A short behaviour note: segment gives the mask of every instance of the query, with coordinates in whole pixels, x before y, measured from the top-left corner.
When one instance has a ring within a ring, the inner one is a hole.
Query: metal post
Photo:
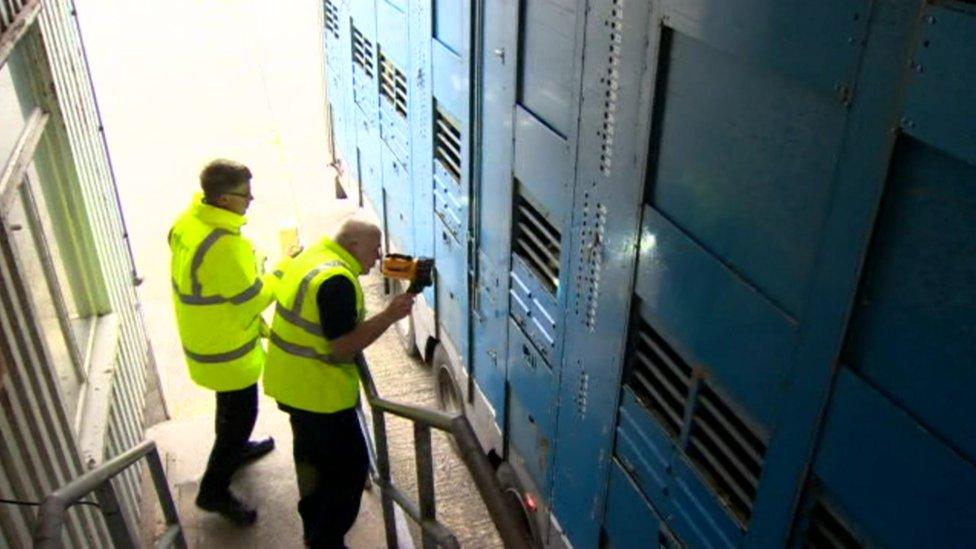
[[[147,456],[149,469],[164,517],[168,526],[177,526],[178,530],[175,534],[173,541],[173,545],[179,549],[185,549],[187,546],[180,524],[177,512],[157,449],[154,446]]]
[[[165,537],[174,539],[178,547],[186,547],[182,533],[173,533],[174,529],[180,528],[179,520],[171,497],[154,442],[147,440],[102,464],[68,483],[46,497],[41,506],[34,529],[34,548],[61,548],[61,530],[64,524],[67,509],[87,494],[95,492],[99,501],[100,510],[108,526],[114,546],[128,548],[136,546],[136,541],[125,522],[111,479],[142,458],[148,455],[155,488],[160,493],[159,497],[167,520],[170,526]]]
[[[383,410],[373,407],[372,417],[373,421],[373,434],[375,442],[375,463],[381,486],[381,500],[388,548],[397,548],[398,544],[394,511],[394,501],[392,496],[386,488],[392,485],[385,425],[385,418]],[[358,352],[354,358],[370,407],[378,394],[363,352]]]
[[[95,490],[103,518],[106,522],[114,547],[122,549],[135,549],[134,538],[129,530],[122,512],[111,480],[104,480]]]
[[[374,436],[377,455],[376,465],[382,486],[387,486],[391,484],[388,449],[386,435],[384,411],[376,409],[373,413]],[[388,490],[384,489],[381,492],[381,500],[388,548],[397,548],[398,544],[394,511],[394,501]]]
[[[436,510],[432,456],[431,433],[430,428],[419,423],[414,423],[415,452],[418,487],[418,495],[421,519],[423,521],[436,521]],[[422,531],[422,544],[424,549],[434,549],[437,545],[433,536],[426,531]]]
[[[64,499],[54,496],[48,496],[41,505],[33,537],[35,549],[60,549],[62,545],[62,530],[65,520],[65,512],[67,508]]]

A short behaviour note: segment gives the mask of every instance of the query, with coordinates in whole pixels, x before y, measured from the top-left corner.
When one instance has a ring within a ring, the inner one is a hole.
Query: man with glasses
[[[258,398],[257,385],[265,360],[265,352],[259,337],[267,331],[260,313],[272,302],[276,278],[272,275],[260,276],[253,246],[240,232],[246,220],[244,215],[253,199],[251,192],[251,172],[245,165],[229,160],[220,159],[210,162],[200,174],[203,196],[197,194],[192,204],[176,221],[169,234],[173,296],[180,336],[191,378],[195,383],[216,392],[215,440],[196,500],[197,507],[219,513],[240,526],[254,524],[257,512],[230,492],[230,479],[237,468],[272,451],[275,443],[270,437],[260,441],[249,441],[257,416]]]

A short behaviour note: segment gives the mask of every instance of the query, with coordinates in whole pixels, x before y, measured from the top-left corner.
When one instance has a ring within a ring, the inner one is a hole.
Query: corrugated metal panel
[[[0,237],[0,322],[4,344],[0,353],[5,373],[0,386],[0,432],[4,432],[4,444],[0,445],[0,467],[11,484],[10,498],[35,501],[82,472],[82,466],[59,395],[52,368],[36,367],[50,362],[40,334],[29,319],[30,308],[25,281],[18,275],[17,262],[6,227]],[[79,508],[69,515],[65,539],[69,546],[94,546],[96,541],[107,541],[105,528],[88,508]],[[4,521],[17,524],[10,532],[5,527],[3,537],[30,530],[33,522],[33,512],[4,506],[0,510],[5,516]],[[11,546],[27,546],[29,539],[4,539]]]
[[[120,336],[118,360],[113,381],[109,435],[102,459],[119,454],[143,439],[143,414],[145,402],[147,361],[149,353],[146,335],[132,281],[132,264],[127,252],[126,234],[114,192],[114,184],[80,39],[71,3],[62,0],[47,2],[39,21],[45,43],[59,102],[78,172],[80,186],[95,237],[95,245],[106,285],[111,307],[120,317]],[[138,517],[138,503],[141,493],[136,471],[132,470],[117,483],[127,518],[132,520]],[[129,525],[137,532],[135,523]]]
[[[58,174],[72,188],[63,192],[82,198],[72,209],[83,212],[81,222],[92,240],[84,244],[94,252],[85,258],[95,275],[91,296],[92,314],[116,313],[119,323],[115,362],[111,380],[107,424],[102,441],[86,441],[83,454],[61,400],[42,335],[26,327],[34,326],[24,280],[18,274],[17,260],[5,229],[0,240],[0,348],[0,376],[0,428],[5,442],[0,447],[0,492],[6,497],[35,501],[92,466],[133,446],[143,439],[147,375],[154,367],[133,283],[134,273],[126,235],[82,45],[71,1],[46,0],[36,25],[19,44],[36,81],[35,90],[43,90],[40,104],[53,115],[44,143],[58,168],[67,167],[69,173]],[[69,511],[65,532],[66,547],[106,547],[111,545],[102,517],[91,506],[80,506]],[[0,505],[0,546],[27,547],[33,522],[34,510]],[[132,468],[114,481],[123,512],[133,532],[137,532],[141,494],[140,468]],[[19,10],[23,1],[4,5]]]

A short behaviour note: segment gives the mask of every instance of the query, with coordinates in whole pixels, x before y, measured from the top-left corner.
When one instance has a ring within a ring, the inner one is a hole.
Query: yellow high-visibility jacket
[[[323,336],[317,293],[322,283],[331,277],[343,276],[349,279],[355,288],[358,323],[365,317],[363,294],[358,278],[363,269],[357,260],[342,247],[328,239],[322,241],[299,254],[285,270],[277,291],[276,311],[272,324],[263,383],[265,393],[281,403],[300,410],[323,413],[330,413],[350,408],[356,405],[359,393],[359,376],[354,362],[337,362],[331,355],[331,342]]]
[[[241,235],[240,229],[247,219],[233,212],[204,203],[198,193],[191,205],[176,221],[169,234],[173,299],[180,336],[192,380],[199,385],[217,391],[230,391],[245,388],[259,380],[266,354],[259,340],[263,323],[261,312],[272,302],[277,279],[272,272],[260,277],[254,250],[250,241]]]

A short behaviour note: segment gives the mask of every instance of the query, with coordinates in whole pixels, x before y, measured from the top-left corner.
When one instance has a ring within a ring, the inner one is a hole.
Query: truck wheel
[[[449,413],[464,413],[462,393],[453,373],[451,360],[445,348],[441,344],[437,344],[433,353],[432,368],[435,375],[437,394],[437,401],[439,409]]]
[[[517,515],[521,517],[523,526],[536,547],[543,547],[541,535],[534,511],[530,510],[524,496],[525,492],[512,466],[507,462],[501,462],[496,471],[496,476],[504,494],[507,504],[516,511]]]

